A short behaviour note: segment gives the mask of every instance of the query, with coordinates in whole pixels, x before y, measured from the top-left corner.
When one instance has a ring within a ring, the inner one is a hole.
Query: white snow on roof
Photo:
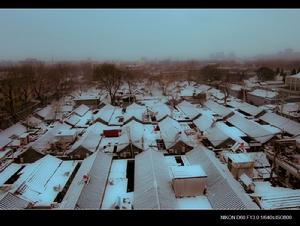
[[[162,138],[164,141],[165,145],[167,149],[172,147],[173,146],[178,142],[181,141],[187,144],[187,145],[191,145],[191,142],[189,138],[187,137],[179,123],[175,120],[169,117],[165,118],[165,119],[158,123],[161,133]]]
[[[207,129],[205,134],[208,140],[212,143],[214,147],[217,147],[227,141],[232,139],[218,127],[216,126],[214,126]]]
[[[296,78],[300,78],[300,72],[294,75],[289,76],[289,77]]]
[[[275,98],[278,94],[278,92],[266,90],[258,89],[256,89],[251,92],[248,93],[251,95],[261,97],[270,99]]]
[[[112,116],[117,107],[115,107],[109,104],[107,104],[99,110],[97,114],[94,115],[95,119],[98,118],[107,123],[108,124],[111,119]]]
[[[201,132],[205,131],[211,126],[214,121],[214,117],[211,115],[206,113],[202,113],[202,115],[198,118],[193,121],[193,122]]]
[[[17,123],[10,127],[0,132],[1,137],[4,136],[9,138],[13,136],[19,136],[27,131],[26,127],[22,125],[22,124],[18,122],[19,123]]]
[[[118,201],[118,198],[125,196],[127,192],[127,182],[126,174],[127,164],[127,160],[114,160],[112,163],[111,169],[110,171],[109,178],[108,180],[112,183],[108,183],[106,187],[101,209],[114,209],[115,206]]]
[[[169,168],[171,168],[172,178],[175,179],[187,178],[202,177],[207,177],[206,173],[204,171],[200,165],[191,165],[187,166],[173,166]]]
[[[55,115],[54,108],[52,105],[47,105],[46,107],[42,109],[35,113],[39,116],[44,119],[54,119]]]
[[[262,209],[280,209],[295,208],[299,208],[300,206],[300,189],[295,189],[280,187],[274,187],[269,183],[271,182],[262,182],[256,181],[258,182],[254,182],[255,186],[255,188],[253,196],[257,196],[260,197],[259,202],[261,203],[259,203]]]
[[[300,134],[300,123],[296,122],[281,116],[274,113],[268,112],[260,117],[261,120],[266,122],[290,134],[295,136],[296,135]]]
[[[234,107],[251,115],[255,116],[263,111],[264,110],[253,105],[249,104],[248,103],[235,100],[232,100],[227,103],[230,106]]]
[[[56,134],[60,131],[70,130],[71,128],[70,126],[64,123],[63,124],[58,122],[57,122],[53,124],[54,126],[53,128],[49,128],[49,130],[44,134],[40,137],[33,143],[31,145],[32,148],[37,151],[42,152],[50,148],[51,144],[56,142],[57,141],[55,138]]]
[[[229,159],[230,158],[234,163],[246,163],[253,162],[253,159],[245,153],[231,153],[227,155]]]
[[[61,203],[60,208],[65,209],[77,209],[75,208],[84,209],[100,209],[101,204],[103,199],[103,195],[105,190],[110,169],[112,160],[112,156],[105,154],[101,152],[95,152],[94,154],[84,159],[69,188],[62,202]],[[89,177],[88,183],[83,182],[83,178],[85,175]]]
[[[3,136],[1,132],[0,135],[0,148],[4,148],[6,146],[13,141],[11,140],[13,139],[11,139],[4,135]]]
[[[259,124],[253,121],[249,120],[238,114],[235,114],[226,120],[236,127],[253,139],[262,143],[264,143],[268,141],[273,137],[275,136],[275,134],[267,130]]]
[[[73,112],[78,115],[80,116],[84,116],[89,110],[89,107],[83,104],[82,104],[75,109],[74,110]]]
[[[130,122],[126,124],[123,128],[128,133],[130,140],[131,143],[141,149],[145,148],[143,146],[144,126],[142,123],[137,122],[133,120],[133,121]]]
[[[11,163],[11,164],[7,166],[4,170],[0,172],[0,186],[1,186],[12,176],[21,168],[21,165],[15,163]]]
[[[72,173],[78,162],[72,161],[63,161],[50,155],[46,155],[46,156],[39,160],[27,166],[20,171],[20,176],[16,182],[12,186],[14,192],[18,191],[18,196],[19,196],[37,204],[51,204],[55,199],[59,192],[63,189],[65,185]]]
[[[80,121],[81,117],[75,114],[72,114],[65,122],[73,126],[74,126]]]
[[[195,118],[201,114],[200,110],[195,106],[192,104],[184,100],[185,101],[183,101],[179,104],[176,106],[182,110],[180,111],[183,111],[185,115],[187,115],[190,119],[194,119]]]
[[[215,102],[215,101],[210,100],[205,103],[205,104],[210,110],[223,117],[228,116],[232,111],[228,108]]]
[[[160,102],[153,104],[151,107],[151,111],[155,113],[155,114],[157,121],[159,121],[166,117],[167,116],[171,116],[171,109],[166,104]]]
[[[133,103],[126,108],[126,112],[124,116],[124,120],[125,122],[131,119],[132,118],[134,118],[141,122],[143,122],[143,117],[146,111],[147,110],[145,106],[142,106],[135,103]]]
[[[177,208],[182,210],[186,209],[187,210],[211,210],[212,208],[212,207],[207,197],[203,195],[202,196],[190,197],[184,197],[178,198],[176,199],[177,203]]]

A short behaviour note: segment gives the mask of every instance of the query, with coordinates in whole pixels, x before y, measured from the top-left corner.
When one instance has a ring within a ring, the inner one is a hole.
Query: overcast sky
[[[151,58],[164,58],[171,57],[177,59],[184,59],[209,57],[211,53],[222,52],[228,53],[233,52],[240,57],[274,53],[287,48],[292,48],[296,51],[300,51],[300,31],[299,27],[300,15],[300,10],[196,10],[127,10],[123,9],[99,10],[29,10],[23,9],[15,10],[0,10],[0,60],[17,60],[26,58],[55,59],[82,59],[91,58],[101,60],[136,60],[142,57]]]

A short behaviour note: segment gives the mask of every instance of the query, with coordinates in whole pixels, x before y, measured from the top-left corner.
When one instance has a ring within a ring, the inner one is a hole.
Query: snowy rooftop
[[[206,173],[204,171],[200,165],[190,165],[188,166],[173,166],[171,167],[172,177],[174,179],[188,178],[203,177],[207,177]]]
[[[190,103],[186,101],[182,101],[181,103],[176,106],[182,110],[180,111],[183,111],[189,118],[193,120],[194,118],[198,117],[201,113],[199,109],[197,107]]]
[[[245,102],[243,102],[236,100],[232,100],[226,104],[228,104],[228,105],[236,108],[249,114],[253,116],[255,116],[262,112],[264,110],[253,105],[249,104]]]
[[[277,92],[266,90],[258,89],[256,89],[251,92],[248,93],[251,94],[251,95],[261,97],[270,99],[275,98],[278,94]]]
[[[232,154],[228,154],[228,158],[229,158],[235,163],[248,163],[253,162],[253,160],[250,156],[245,153],[230,153]]]
[[[288,133],[295,136],[296,135],[300,134],[300,123],[296,122],[281,116],[274,113],[270,113],[270,112],[261,116],[260,119]]]
[[[264,143],[268,141],[273,137],[275,136],[275,134],[267,130],[259,124],[253,121],[249,120],[238,114],[235,114],[226,120],[236,127],[253,139],[262,143]]]
[[[232,111],[228,108],[215,102],[211,100],[210,100],[205,103],[205,104],[210,110],[223,117],[225,117],[229,115]]]
[[[40,204],[44,205],[45,204],[50,205],[55,199],[58,194],[64,187],[67,181],[71,175],[77,164],[77,162],[73,161],[63,161],[50,155],[48,155],[27,166],[20,171],[20,176],[16,182],[12,186],[12,190],[18,194],[19,196],[36,204],[36,205]]]
[[[83,104],[79,106],[75,109],[74,110],[73,112],[79,116],[83,116],[89,111],[89,107]]]

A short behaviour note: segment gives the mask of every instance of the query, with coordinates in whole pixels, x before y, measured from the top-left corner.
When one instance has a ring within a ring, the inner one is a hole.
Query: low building
[[[274,91],[260,89],[256,89],[252,91],[247,93],[247,101],[251,104],[253,104],[259,106],[269,104],[274,104],[277,102],[278,98],[278,92]]]
[[[287,76],[285,80],[285,83],[287,87],[291,90],[298,91],[300,91],[300,72],[294,75],[288,76]]]
[[[207,176],[203,169],[202,169],[200,165],[191,165],[187,166],[172,166],[171,168],[172,180],[172,184],[174,191],[176,197],[188,197],[197,196],[205,194],[206,190],[207,180]]]
[[[246,154],[244,153],[233,153],[228,155],[228,168],[234,177],[235,179],[239,179],[242,174],[245,174],[251,178],[253,177],[254,162],[253,159]]]
[[[176,200],[171,184],[171,176],[170,178],[168,167],[165,161],[164,156],[162,153],[152,150],[148,150],[136,156],[135,160],[134,191],[134,201],[133,205],[134,209],[141,210],[169,209],[176,209]]]

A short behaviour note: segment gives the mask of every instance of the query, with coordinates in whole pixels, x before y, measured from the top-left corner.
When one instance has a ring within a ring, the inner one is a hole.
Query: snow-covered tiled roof
[[[254,209],[259,209],[258,207],[245,192],[239,183],[234,179],[232,175],[227,168],[227,167],[222,165],[219,160],[215,157],[214,153],[209,150],[203,146],[200,146],[185,155],[191,164],[200,164],[202,168],[203,168],[207,175],[207,196],[213,209],[232,210],[247,209],[245,210]]]
[[[269,131],[264,128],[259,124],[253,121],[249,120],[238,114],[234,114],[234,115],[227,119],[227,121],[239,129],[250,137],[257,141],[261,142],[262,144],[265,143],[275,136],[276,134],[273,133]]]
[[[192,120],[198,117],[201,113],[199,109],[197,107],[190,103],[184,100],[185,101],[183,101],[179,104],[177,106],[182,112]]]
[[[300,133],[300,123],[294,121],[274,113],[268,112],[260,117],[261,120],[266,122],[273,126],[274,126],[294,136],[299,135]]]
[[[161,132],[161,136],[164,141],[165,145],[167,149],[173,147],[177,142],[181,141],[188,145],[191,145],[190,139],[187,137],[179,123],[175,120],[169,117],[167,117],[158,123]]]
[[[89,107],[83,104],[81,104],[81,105],[77,107],[77,108],[72,111],[79,116],[83,116],[89,111]]]
[[[59,207],[59,208],[64,209],[100,209],[102,202],[104,193],[108,178],[110,168],[112,161],[112,155],[108,155],[99,151],[97,151],[92,155],[86,158],[82,163],[71,184],[64,198]],[[88,176],[88,181],[86,184],[83,179],[84,176]]]
[[[232,100],[227,103],[228,105],[236,108],[249,114],[253,116],[255,116],[262,112],[264,110],[261,108],[259,108],[253,105],[249,104],[248,103],[235,100]]]
[[[164,159],[164,155],[158,151],[149,150],[140,154],[135,157],[135,172],[134,179],[135,177],[134,190],[134,209],[176,209],[176,199],[173,191],[171,185],[171,179],[169,174],[168,167]]]
[[[143,122],[143,116],[146,111],[147,110],[145,106],[142,106],[135,103],[133,103],[127,107],[124,116],[124,122],[128,122],[127,121],[134,118],[135,119],[140,122]]]
[[[218,127],[216,126],[214,126],[207,129],[205,134],[207,138],[212,144],[214,147],[218,147],[224,143],[228,141],[232,141],[233,140]]]
[[[17,191],[19,197],[23,198],[32,202],[36,204],[46,204],[50,205],[55,199],[58,194],[64,187],[76,166],[78,162],[72,161],[63,161],[51,155],[47,155],[41,159],[40,159],[35,162],[25,166],[20,172],[20,176],[16,182],[12,186],[12,191],[15,192]]]
[[[251,92],[248,93],[251,95],[261,97],[270,99],[275,98],[278,94],[277,92],[273,91],[266,90],[260,89],[256,89]]]
[[[209,108],[210,110],[223,117],[225,117],[229,115],[232,111],[228,108],[215,102],[216,101],[208,100],[205,104],[205,106]]]

